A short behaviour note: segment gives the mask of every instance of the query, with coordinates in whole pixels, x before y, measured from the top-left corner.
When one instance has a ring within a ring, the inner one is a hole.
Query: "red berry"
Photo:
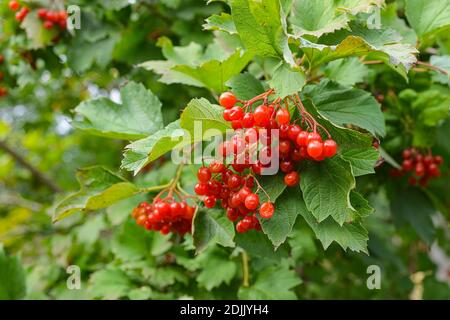
[[[232,121],[235,120],[242,120],[243,116],[244,116],[244,112],[243,111],[240,107],[236,106],[230,109],[230,118]]]
[[[225,92],[220,95],[219,100],[220,105],[226,108],[226,109],[230,109],[231,108],[236,104],[237,100],[236,96],[233,93],[229,92]]]
[[[300,133],[302,130],[300,126],[295,124],[290,126],[289,129],[288,133],[289,139],[295,142],[296,142],[297,137]]]
[[[246,186],[245,186],[241,189],[240,189],[238,193],[240,198],[241,202],[245,202],[246,198],[251,194],[252,194],[252,192],[250,188]]]
[[[296,142],[297,145],[301,147],[302,146],[306,147],[308,143],[308,132],[306,131],[301,131],[298,135],[295,142]]]
[[[29,9],[25,7],[23,7],[20,11],[16,13],[15,17],[17,21],[22,22],[25,18],[29,12]]]
[[[227,184],[228,187],[233,190],[234,189],[238,188],[241,184],[242,180],[240,176],[236,174],[232,174],[228,179]]]
[[[409,159],[405,159],[402,163],[402,169],[405,171],[409,171],[413,169],[413,161]]]
[[[254,210],[258,207],[259,203],[259,196],[256,194],[249,194],[245,199],[245,207],[250,210]]]
[[[444,161],[442,156],[437,155],[437,156],[434,157],[434,163],[438,165],[442,164]]]
[[[270,123],[270,111],[267,106],[262,105],[257,107],[254,112],[254,117],[255,125],[261,127],[267,127]]]
[[[276,116],[276,120],[280,125],[287,124],[290,122],[290,114],[288,110],[286,109],[281,109],[277,111]]]
[[[296,171],[293,171],[285,175],[284,179],[284,183],[288,186],[294,186],[298,184],[300,180],[300,176],[299,175]]]
[[[45,8],[42,8],[38,9],[38,15],[40,19],[45,19],[47,15],[47,10]]]
[[[239,233],[243,233],[247,231],[248,231],[249,225],[250,227],[249,223],[243,220],[240,220],[236,225],[236,231]]]
[[[307,141],[308,146],[309,144],[309,143],[313,141],[317,141],[321,142],[322,140],[321,136],[316,132],[311,132],[308,134]]]
[[[227,208],[226,213],[227,211],[227,218],[231,221],[233,222],[237,220],[239,216],[239,214],[237,210],[233,208]]]
[[[441,173],[438,167],[439,166],[434,163],[433,163],[428,166],[427,171],[429,175],[435,177],[439,177]]]
[[[426,155],[423,160],[424,164],[427,166],[431,165],[433,162],[433,156],[431,155]]]
[[[206,183],[197,183],[194,188],[195,193],[198,195],[206,195],[208,190],[208,187]]]
[[[327,139],[323,144],[323,155],[326,157],[332,157],[336,154],[337,150],[337,144],[334,140],[330,139]]]
[[[288,154],[291,150],[291,142],[288,140],[280,140],[279,145],[279,152],[282,154]]]
[[[215,206],[216,202],[216,198],[213,196],[207,196],[206,198],[205,196],[204,203],[207,208],[213,208]]]
[[[422,162],[418,162],[415,167],[415,174],[420,177],[424,175],[425,173],[425,167]]]
[[[411,157],[412,156],[412,152],[411,149],[404,149],[402,155],[403,159],[407,159]]]
[[[287,160],[284,160],[280,162],[280,170],[285,173],[287,173],[293,171],[294,167],[294,165],[291,161]]]
[[[245,113],[242,119],[242,124],[244,128],[250,128],[254,126],[255,120],[254,122],[254,117],[252,113]]]
[[[225,111],[224,109],[223,116],[224,120],[227,121],[231,121],[230,114],[231,114],[231,110],[230,109],[226,109]]]
[[[200,182],[208,182],[211,178],[211,174],[212,176],[210,169],[205,167],[200,167],[197,173],[197,177]]]
[[[17,11],[20,7],[20,5],[18,1],[13,0],[9,2],[9,8],[13,11]]]
[[[222,184],[219,181],[215,180],[211,180],[207,182],[207,194],[210,195],[218,196],[221,192],[222,188]]]
[[[275,209],[273,204],[270,202],[264,202],[261,206],[259,210],[259,213],[261,217],[267,219],[272,217],[274,213]]]
[[[281,139],[285,139],[289,138],[289,128],[290,126],[286,124],[282,124],[284,125],[280,125],[279,130],[279,138]]]
[[[321,156],[323,151],[323,143],[317,140],[314,140],[308,143],[307,151],[308,155],[312,157],[313,158],[317,158]]]
[[[45,29],[49,29],[53,28],[54,24],[52,21],[48,20],[46,20],[43,25]]]

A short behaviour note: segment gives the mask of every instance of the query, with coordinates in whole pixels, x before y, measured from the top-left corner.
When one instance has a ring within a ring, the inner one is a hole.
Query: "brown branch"
[[[0,141],[0,149],[2,149],[18,162],[21,165],[28,170],[40,181],[49,188],[52,192],[60,192],[63,190],[56,185],[53,181],[38,169],[28,162],[24,157],[7,145],[6,141]]]
[[[446,70],[436,66],[430,64],[425,62],[419,61],[417,61],[417,64],[438,72],[443,73],[441,74],[449,75],[449,72]]]

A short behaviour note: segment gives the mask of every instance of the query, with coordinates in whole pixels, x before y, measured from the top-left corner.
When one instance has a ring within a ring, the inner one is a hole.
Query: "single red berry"
[[[9,8],[13,11],[17,11],[20,7],[20,5],[18,1],[13,0],[9,2]]]
[[[232,121],[235,120],[242,120],[242,119],[244,115],[243,109],[238,106],[237,106],[230,108],[230,118]]]
[[[170,227],[167,225],[163,226],[160,230],[160,233],[164,235],[167,235],[170,231]]]
[[[434,163],[438,165],[442,164],[444,161],[442,156],[438,155],[434,157]]]
[[[300,147],[304,146],[305,148],[308,144],[308,132],[306,131],[301,131],[297,136],[295,143]]]
[[[282,139],[288,139],[289,137],[289,128],[290,126],[286,124],[282,124],[284,125],[280,125],[279,130],[279,138]]]
[[[403,159],[407,159],[411,157],[412,156],[412,152],[411,149],[405,149],[404,151],[403,149],[402,155]]]
[[[323,156],[326,157],[332,157],[336,154],[337,150],[337,144],[334,140],[330,139],[327,139],[323,144]]]
[[[216,198],[213,196],[207,196],[203,201],[206,207],[209,208],[213,208],[215,206],[216,202]]]
[[[235,130],[241,129],[243,128],[243,124],[241,120],[232,120],[231,123],[232,128]]]
[[[292,161],[286,160],[284,160],[280,162],[280,170],[285,173],[289,173],[289,172],[293,171],[294,167],[294,163],[293,165]]]
[[[262,105],[257,107],[254,112],[254,117],[255,125],[261,127],[268,127],[266,126],[270,125],[270,111],[267,106]]]
[[[297,148],[292,150],[290,156],[292,160],[293,161],[297,162],[301,161],[304,156],[302,153],[302,149],[307,149],[305,148],[297,149]],[[307,155],[306,153],[305,156]]]
[[[307,143],[309,146],[309,143],[313,141],[317,141],[322,142],[322,139],[320,135],[316,132],[311,132],[308,134]]]
[[[236,225],[236,231],[239,233],[243,233],[247,231],[248,231],[249,225],[246,221],[245,223],[244,220],[240,220]]]
[[[323,151],[323,143],[317,140],[314,140],[308,143],[307,151],[308,155],[312,157],[313,158],[317,158],[321,156]]]
[[[53,28],[54,24],[52,21],[48,20],[46,20],[43,25],[45,29],[49,29]]]
[[[433,156],[431,155],[426,155],[423,160],[423,163],[427,166],[431,165],[433,162]]]
[[[410,159],[405,159],[402,163],[402,169],[405,171],[409,171],[413,169],[413,161]]]
[[[255,184],[255,180],[254,177],[251,176],[247,178],[245,182],[245,185],[250,188],[253,188]]]
[[[258,207],[259,203],[259,196],[256,194],[252,194],[254,193],[250,194],[245,198],[245,207],[250,210],[254,210]]]
[[[280,140],[279,145],[279,152],[282,154],[288,154],[291,150],[291,142],[288,140]]]
[[[261,206],[259,210],[259,213],[261,217],[267,219],[272,217],[274,213],[275,209],[273,204],[272,203],[268,201],[269,202],[264,202]]]
[[[219,100],[220,105],[227,109],[229,109],[233,107],[236,104],[237,100],[236,96],[233,93],[229,92],[225,92],[220,95]]]
[[[418,162],[415,167],[415,174],[420,177],[424,175],[425,173],[425,167],[422,162]]]
[[[276,113],[276,120],[280,125],[287,124],[290,122],[290,114],[288,110],[286,109],[279,109]]]
[[[197,173],[197,177],[200,182],[205,182],[205,183],[209,181],[210,180],[212,175],[210,169],[205,167],[200,167]]]
[[[231,121],[230,114],[231,114],[231,110],[230,109],[226,109],[225,111],[224,109],[223,116],[224,120],[227,121]]]
[[[228,188],[233,189],[231,190],[238,188],[241,184],[242,180],[240,176],[236,174],[232,174],[228,179],[227,184]]]
[[[207,195],[211,195],[218,196],[220,195],[222,187],[222,185],[219,181],[215,180],[211,180],[207,182]]]
[[[435,177],[439,177],[440,175],[441,174],[437,164],[433,163],[428,166],[427,171],[429,175]]]
[[[242,124],[244,128],[250,128],[254,126],[255,120],[254,122],[254,117],[252,113],[245,113],[242,119]]]
[[[227,208],[226,213],[227,211],[227,217],[230,221],[234,222],[238,219],[239,215],[238,211],[236,209],[232,208]]]
[[[288,135],[290,140],[294,142],[296,142],[297,137],[300,133],[302,130],[300,126],[296,124],[292,125],[290,125]]]
[[[210,163],[209,168],[212,173],[220,173],[224,171],[226,167],[225,166],[223,163],[215,161]]]
[[[291,187],[296,185],[298,184],[300,180],[300,176],[299,175],[296,171],[293,171],[285,175],[284,180],[284,182],[286,185]]]
[[[197,183],[194,188],[195,193],[198,195],[206,195],[208,190],[208,187],[206,183]]]
[[[47,15],[47,10],[45,8],[41,8],[39,9],[38,10],[38,17],[43,20],[44,19],[45,19]]]

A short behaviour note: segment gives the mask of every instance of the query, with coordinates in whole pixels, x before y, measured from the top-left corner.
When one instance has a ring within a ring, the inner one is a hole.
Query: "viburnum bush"
[[[6,291],[12,298],[197,299],[393,298],[446,298],[450,295],[448,223],[449,216],[450,110],[450,0],[360,1],[293,0],[165,1],[77,1],[80,10],[65,11],[69,2],[43,1],[2,1],[0,7],[0,174],[2,187],[0,213],[0,297]],[[85,290],[66,290],[66,266],[80,266]],[[370,264],[383,269],[381,290],[368,290],[365,285]],[[12,269],[6,282],[1,269],[7,262]],[[70,29],[71,19],[80,21],[80,29]],[[9,254],[20,253],[23,262]]]

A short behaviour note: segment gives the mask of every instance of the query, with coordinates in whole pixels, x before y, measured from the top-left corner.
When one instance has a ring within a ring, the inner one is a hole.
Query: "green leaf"
[[[367,200],[359,193],[353,190],[352,190],[350,194],[350,197],[353,208],[357,211],[359,217],[363,218],[368,216],[374,212],[374,208],[372,208]]]
[[[368,234],[366,229],[360,223],[346,223],[341,226],[330,217],[319,223],[316,220],[312,214],[305,208],[301,212],[303,217],[321,242],[325,250],[330,246],[333,241],[339,244],[345,251],[349,249],[356,252],[363,252],[368,254],[367,248]]]
[[[350,26],[350,30],[339,30],[331,34],[327,34],[319,39],[319,44],[311,42],[303,38],[300,39],[301,43],[300,47],[307,56],[312,67],[317,67],[327,62],[351,56],[363,56],[371,53],[372,58],[381,60],[398,72],[407,80],[407,72],[417,60],[415,56],[418,52],[416,48],[409,44],[402,43],[402,37],[392,29],[368,29],[357,23],[351,21]]]
[[[430,64],[443,70],[447,72],[447,74],[442,73],[444,72],[435,71],[432,76],[433,81],[444,84],[450,86],[450,55],[444,55],[442,56],[431,56],[430,59]]]
[[[319,37],[325,33],[329,33],[342,28],[346,27],[352,16],[362,12],[369,13],[373,8],[382,6],[383,1],[377,0],[365,0],[361,1],[347,0],[334,1],[332,0],[317,0],[313,1],[305,0],[293,0],[293,5],[289,21],[292,25],[293,32],[296,37],[308,35]]]
[[[201,86],[217,92],[221,92],[225,91],[225,83],[233,76],[240,73],[244,69],[251,59],[252,55],[248,53],[244,53],[239,49],[223,61],[215,60],[215,59],[207,61],[198,66],[182,65],[177,65],[171,68],[173,70],[188,76],[198,82]]]
[[[256,79],[252,74],[248,73],[244,73],[235,76],[230,79],[226,84],[236,96],[238,99],[245,100],[249,100],[254,97],[264,92],[264,88],[260,80]]]
[[[385,130],[384,117],[381,111],[380,106],[372,95],[364,90],[351,88],[340,85],[335,82],[327,80],[323,80],[317,85],[310,85],[304,88],[304,95],[309,98],[317,109],[320,115],[334,124],[341,127],[350,124],[365,129],[376,136],[385,136]]]
[[[163,254],[171,248],[170,236],[164,236],[158,233],[149,232],[144,228],[137,225],[134,221],[129,220],[123,224],[113,239],[111,249],[115,256],[122,261],[125,262],[147,258],[151,255],[154,256],[158,256]]]
[[[124,158],[122,160],[121,168],[132,171],[136,174],[149,163],[162,156],[166,153],[177,147],[180,148],[191,143],[191,138],[188,132],[180,128],[180,121],[177,120],[169,124],[163,129],[158,131],[144,139],[138,140],[126,146],[126,150],[124,154]]]
[[[305,165],[305,169],[301,173],[301,181],[300,185],[302,190],[306,206],[319,223],[321,222],[331,216],[341,227],[355,211],[350,202],[350,191],[355,188],[356,183],[351,171],[350,164],[338,157],[333,157],[317,163],[310,162]]]
[[[288,242],[291,249],[291,253],[293,258],[297,261],[301,261],[302,263],[313,262],[318,256],[318,250],[315,243],[315,238],[312,231],[307,227],[303,227],[292,230],[294,231],[289,235]]]
[[[268,201],[266,193],[269,195],[271,201],[275,203],[280,195],[283,193],[286,188],[286,184],[284,182],[284,174],[279,173],[276,175],[263,175],[257,178],[259,183],[261,187],[265,192],[264,193],[261,189],[258,193],[261,202]]]
[[[431,202],[425,194],[420,190],[416,188],[408,188],[410,189],[396,190],[391,201],[391,212],[398,224],[408,223],[415,229],[418,234],[427,244],[431,244],[433,242],[435,235],[435,229],[431,218],[436,212]]]
[[[274,263],[278,263],[283,258],[289,257],[286,248],[283,246],[278,247],[276,251],[275,251],[272,243],[264,233],[255,231],[254,230],[244,233],[240,233],[236,234],[235,240],[238,246],[242,248],[252,257],[262,258],[269,260]]]
[[[217,105],[212,104],[207,100],[203,98],[191,100],[186,108],[181,115],[180,120],[180,126],[187,131],[189,131],[194,138],[196,125],[201,123],[203,140],[205,140],[217,135],[224,133],[228,129],[230,129],[230,124],[223,119],[223,108]]]
[[[57,204],[53,214],[53,221],[55,222],[67,217],[78,211],[83,211],[87,212],[107,207],[121,200],[132,196],[140,191],[135,185],[106,169],[100,166],[94,166],[78,170],[77,174],[77,178],[81,186],[80,191],[69,196]]]
[[[180,119],[167,125],[165,128],[148,137],[134,142],[127,146],[121,168],[137,173],[147,164],[162,156],[173,149],[178,149],[196,142],[209,139],[217,135],[223,134],[230,126],[223,118],[222,114],[223,110],[220,106],[211,104],[208,100],[203,98],[191,100],[183,112]]]
[[[237,32],[234,22],[230,14],[225,13],[221,13],[220,15],[215,14],[211,16],[205,20],[207,22],[202,26],[206,30],[218,30],[227,32],[230,34],[236,34]]]
[[[450,0],[433,1],[423,0],[406,0],[406,4],[405,13],[409,23],[416,32],[419,37],[423,38],[450,26]]]
[[[196,278],[199,285],[205,288],[209,291],[217,287],[223,283],[230,284],[230,282],[234,277],[237,270],[236,263],[230,259],[229,255],[226,251],[216,248],[211,249],[206,252],[198,256],[197,260],[201,265],[202,269]]]
[[[296,219],[302,208],[298,204],[300,197],[298,188],[288,188],[277,200],[275,203],[275,211],[273,217],[269,219],[265,219],[261,218],[259,219],[261,223],[263,231],[268,237],[276,249],[283,243],[284,243],[291,232],[295,223]]]
[[[193,223],[193,240],[197,253],[199,253],[206,249],[210,243],[217,243],[226,247],[234,247],[235,245],[233,240],[235,235],[234,226],[232,222],[228,220],[226,216],[222,210],[211,210],[199,209],[196,214]]]
[[[398,9],[398,5],[395,1],[385,6],[381,13],[381,25],[391,28],[395,30],[401,34],[405,41],[410,44],[415,46],[417,42],[417,36],[414,30],[407,25],[405,20],[400,18],[397,13]]]
[[[7,256],[5,252],[2,244],[0,242],[0,300],[16,300],[25,298],[26,291],[25,272],[21,264],[20,259],[16,256]]]
[[[295,287],[302,283],[302,282],[298,275],[293,270],[289,270],[287,266],[273,266],[265,269],[257,274],[257,278],[254,284],[247,288],[243,287],[240,288],[238,294],[239,299],[250,300],[293,300],[297,299],[296,294],[291,290]]]
[[[341,153],[342,158],[348,161],[351,165],[353,174],[355,177],[373,173],[375,173],[374,167],[376,163],[380,156],[379,152],[375,148],[371,147],[370,148],[350,149],[345,151]]]
[[[326,67],[324,71],[325,75],[330,79],[339,83],[344,86],[352,86],[358,83],[363,82],[364,78],[368,76],[369,72],[369,68],[362,63],[361,63],[359,59],[355,57],[351,57],[353,58],[341,59],[330,62]]]
[[[288,41],[286,33],[286,19],[282,9],[278,0],[262,0],[258,1],[252,0],[232,0],[231,7],[232,17],[239,35],[247,50],[257,55],[264,57],[276,57],[286,61],[290,64],[294,65],[293,57],[288,45]]]
[[[275,93],[277,97],[284,98],[289,95],[291,95],[300,91],[306,83],[306,76],[302,69],[298,67],[293,67],[286,63],[282,62],[275,70],[272,79],[268,82],[271,88],[275,89]]]
[[[90,282],[89,289],[90,287],[90,292],[93,298],[100,298],[108,300],[112,300],[120,298],[125,296],[133,287],[132,283],[125,273],[116,267],[109,267],[106,269],[100,270],[92,274],[89,281]]]
[[[119,105],[106,98],[100,98],[83,102],[75,108],[75,112],[79,115],[83,117],[82,121],[74,121],[73,126],[90,134],[121,139],[137,139],[142,138],[157,131],[162,128],[163,123],[160,100],[149,90],[148,90],[141,84],[131,82],[121,89],[121,96],[123,103]]]

